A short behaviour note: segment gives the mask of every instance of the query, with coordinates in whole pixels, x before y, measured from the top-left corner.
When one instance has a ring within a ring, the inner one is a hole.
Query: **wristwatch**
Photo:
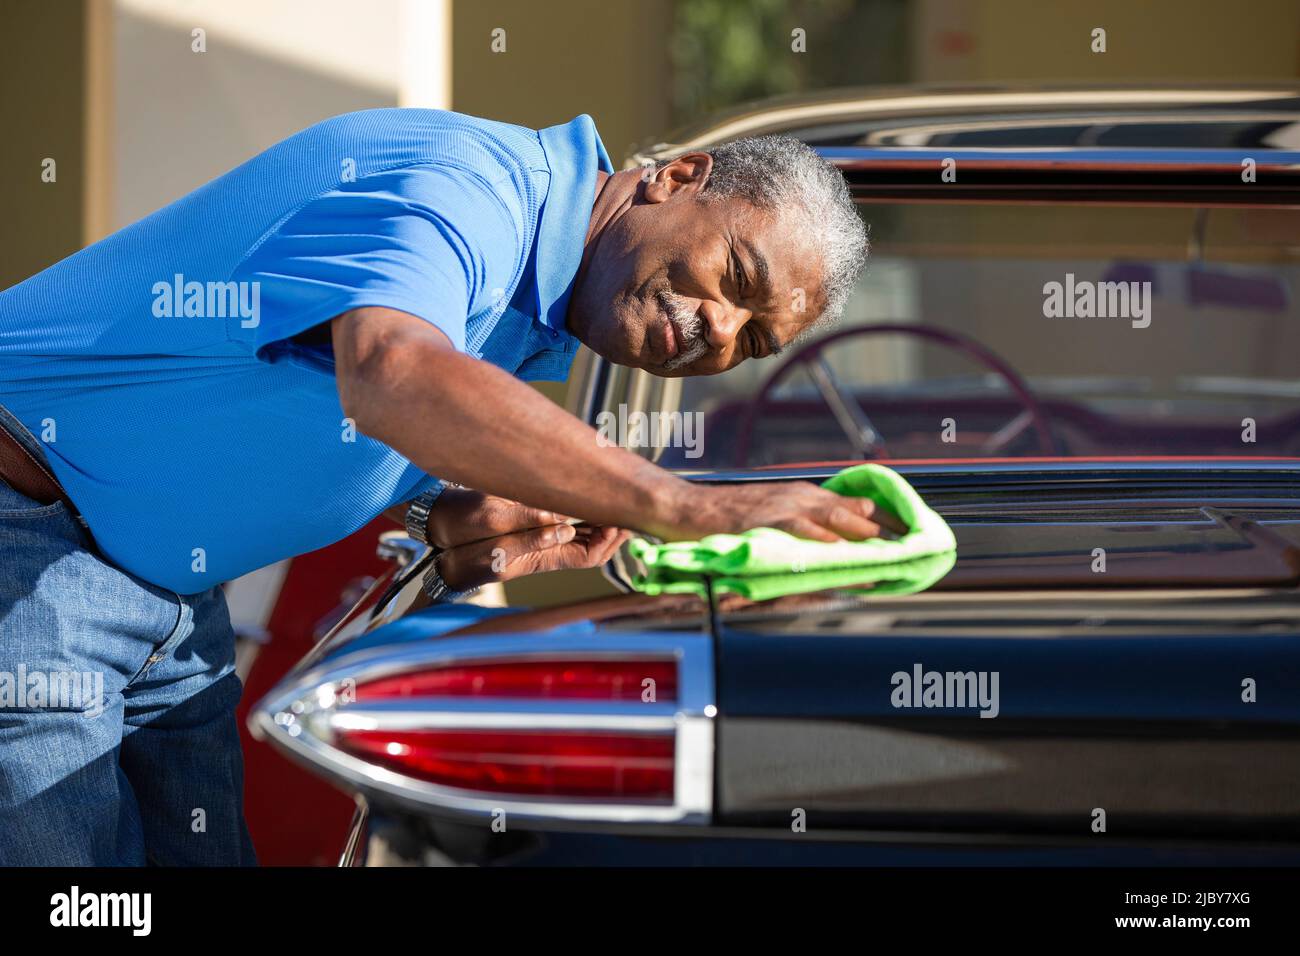
[[[404,519],[405,530],[409,536],[424,544],[432,546],[428,533],[428,520],[431,509],[447,487],[446,483],[440,481],[434,487],[421,493],[409,503]]]
[[[463,591],[455,591],[450,588],[443,579],[439,567],[439,560],[441,553],[436,550],[422,579],[422,589],[433,603],[451,603],[470,596],[477,592],[480,588],[476,587]]]
[[[464,591],[453,591],[442,578],[438,565],[438,560],[442,551],[430,542],[428,532],[428,519],[433,506],[447,487],[460,487],[450,482],[439,481],[433,488],[423,492],[410,502],[404,518],[405,529],[409,536],[429,546],[433,555],[422,579],[422,589],[430,599],[436,603],[452,602],[471,595],[480,589],[475,588]]]

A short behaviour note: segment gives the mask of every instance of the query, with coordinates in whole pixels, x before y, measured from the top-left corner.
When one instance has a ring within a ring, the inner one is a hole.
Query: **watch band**
[[[435,553],[422,579],[422,588],[425,594],[435,603],[445,603],[454,602],[472,595],[478,591],[478,586],[464,591],[453,591],[442,578],[438,563],[440,553]]]
[[[405,530],[409,536],[427,545],[431,545],[428,536],[427,526],[430,510],[448,485],[440,481],[436,486],[423,492],[410,501],[404,519]]]
[[[429,541],[428,530],[428,521],[433,505],[448,487],[463,487],[455,483],[440,480],[435,486],[419,494],[409,503],[404,520],[406,532],[412,538],[429,546],[433,555],[421,581],[422,590],[435,603],[452,602],[474,594],[479,588],[475,588],[464,591],[453,591],[442,578],[438,563],[442,550]]]

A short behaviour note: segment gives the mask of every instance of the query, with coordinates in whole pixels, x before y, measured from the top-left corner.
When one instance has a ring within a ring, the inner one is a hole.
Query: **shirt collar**
[[[583,113],[568,123],[540,130],[538,134],[549,165],[550,181],[540,216],[536,248],[536,282],[539,320],[558,332],[566,332],[565,319],[574,282],[582,257],[594,201],[597,169],[613,174],[612,164],[590,116]]]

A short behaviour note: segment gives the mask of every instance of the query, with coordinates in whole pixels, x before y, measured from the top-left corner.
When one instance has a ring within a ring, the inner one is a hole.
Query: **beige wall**
[[[113,22],[115,123],[113,229],[128,225],[218,176],[306,126],[340,113],[399,104],[399,8],[397,0],[372,0],[363,18],[350,0],[276,0],[272,3],[249,0],[116,0]],[[206,53],[192,50],[191,30],[205,29]]]
[[[10,286],[76,251],[81,245],[84,212],[86,152],[85,57],[86,15],[81,3],[40,0],[7,0],[3,7],[3,25],[0,29],[0,122],[4,131],[0,154],[0,288]],[[47,157],[55,160],[56,182],[42,182],[42,163]]]
[[[918,0],[913,6],[913,79],[930,82],[1019,80],[1093,83],[1150,80],[1213,82],[1231,80],[1295,78],[1300,75],[1300,3],[1292,0],[1094,0],[1084,3],[1059,0]],[[1091,31],[1098,26],[1106,30],[1106,53],[1091,53]]]
[[[664,134],[669,121],[667,30],[672,17],[672,0],[565,0],[551,3],[526,0],[455,0],[453,7],[453,106],[460,111],[538,128],[565,122],[582,112],[592,115],[615,165],[643,139]],[[492,51],[493,30],[504,30],[506,52]]]

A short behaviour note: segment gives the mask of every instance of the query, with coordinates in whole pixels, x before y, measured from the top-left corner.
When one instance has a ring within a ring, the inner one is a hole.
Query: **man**
[[[338,117],[309,128],[154,214],[0,295],[0,737],[0,863],[252,863],[240,810],[241,764],[233,713],[240,690],[220,583],[279,559],[326,545],[420,495],[432,543],[452,549],[440,568],[450,589],[537,570],[598,565],[635,529],[672,540],[770,525],[819,540],[876,536],[889,518],[804,482],[722,490],[690,485],[626,450],[602,446],[595,433],[519,380],[564,379],[580,342],[612,361],[664,375],[712,374],[779,351],[820,317],[839,311],[866,257],[866,237],[839,173],[793,139],[749,140],[676,158],[651,171],[614,171],[588,116],[540,132],[433,110],[376,110]],[[3,690],[5,673],[50,685],[59,673],[103,681],[99,704]],[[494,573],[479,542],[492,535],[507,543],[507,570]],[[443,480],[465,486],[437,497]]]

